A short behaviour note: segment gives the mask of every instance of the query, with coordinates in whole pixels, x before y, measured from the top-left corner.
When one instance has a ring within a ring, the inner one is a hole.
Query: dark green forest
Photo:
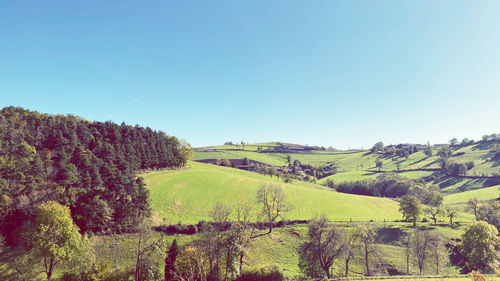
[[[151,213],[147,191],[142,178],[137,176],[138,172],[147,170],[183,167],[192,154],[192,149],[188,144],[174,137],[150,128],[110,122],[93,122],[71,115],[55,115],[43,114],[17,107],[6,107],[0,111],[0,230],[10,244],[19,244],[22,240],[19,235],[26,223],[33,220],[36,207],[42,203],[50,200],[58,202],[70,208],[72,217],[82,232],[112,233],[133,231],[136,223]]]

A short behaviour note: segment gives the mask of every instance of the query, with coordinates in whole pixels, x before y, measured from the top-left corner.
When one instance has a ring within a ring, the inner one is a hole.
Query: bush
[[[474,161],[471,160],[471,161],[466,162],[465,164],[467,168],[467,170],[472,170],[470,169],[474,168],[475,164]]]
[[[485,276],[478,271],[472,271],[469,276],[470,276],[473,281],[485,281],[487,280]]]
[[[110,280],[112,273],[111,269],[108,264],[103,262],[99,262],[91,266],[78,273],[64,273],[61,279],[63,281],[105,281]]]
[[[241,275],[236,279],[233,281],[283,281],[284,279],[283,274],[281,273],[276,265],[272,265],[274,266],[267,266],[263,267],[256,271],[243,273],[242,275]]]

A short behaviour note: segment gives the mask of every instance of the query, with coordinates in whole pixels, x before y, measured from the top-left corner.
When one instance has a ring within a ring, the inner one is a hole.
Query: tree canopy
[[[63,206],[56,202],[48,201],[38,206],[36,216],[36,220],[32,234],[31,242],[35,255],[40,257],[48,280],[50,280],[53,272],[54,267],[62,262],[70,261],[77,254],[81,244],[82,237],[79,232],[70,215],[70,211],[68,207]]]
[[[403,216],[405,220],[413,222],[414,227],[415,226],[422,209],[420,201],[414,196],[412,195],[406,195],[400,198],[400,207],[399,209]]]
[[[142,178],[135,176],[139,170],[182,167],[192,155],[192,149],[188,144],[164,133],[141,127],[123,124],[119,125],[112,122],[91,122],[80,117],[70,116],[42,114],[16,107],[5,107],[0,112],[0,213],[0,229],[11,243],[13,239],[12,232],[25,222],[34,219],[34,207],[49,200],[70,207],[72,217],[82,232],[127,231],[136,226],[138,217],[149,214],[148,192],[145,188]]]
[[[465,259],[465,267],[466,271],[477,270],[486,271],[490,270],[491,265],[498,262],[498,259],[496,251],[500,245],[499,243],[498,232],[495,227],[483,221],[479,221],[467,227],[463,235],[462,236],[461,251]]]

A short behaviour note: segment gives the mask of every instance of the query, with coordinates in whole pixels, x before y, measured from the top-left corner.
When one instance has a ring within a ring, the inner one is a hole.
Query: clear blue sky
[[[380,140],[387,144],[403,142],[442,143],[453,137],[480,138],[483,134],[500,133],[500,1],[332,1],[204,1],[0,1],[0,106],[16,105],[46,113],[71,113],[91,120],[123,122],[147,126],[187,140],[194,146],[222,144],[225,140],[253,142],[264,141],[284,141],[302,144],[333,146],[338,148],[367,147]]]

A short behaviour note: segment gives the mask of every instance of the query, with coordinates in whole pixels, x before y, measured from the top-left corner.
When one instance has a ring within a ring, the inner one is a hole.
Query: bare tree
[[[206,254],[205,248],[206,244],[205,241],[197,241],[192,244],[181,252],[177,261],[178,270],[175,271],[175,280],[184,281],[207,281],[208,260]]]
[[[377,232],[375,226],[368,224],[359,224],[356,230],[358,234],[359,239],[361,243],[362,251],[364,255],[365,271],[365,275],[370,276],[371,275],[370,264],[372,258],[377,256],[377,248],[375,242],[376,242]]]
[[[257,192],[257,202],[262,205],[261,214],[269,225],[269,233],[271,233],[273,228],[273,224],[277,218],[282,217],[283,213],[288,211],[290,208],[285,204],[286,196],[282,188],[278,185],[262,185],[260,189]]]
[[[429,231],[423,231],[416,229],[413,233],[412,242],[413,254],[414,254],[419,271],[419,274],[422,275],[423,273],[424,266],[427,256],[428,252],[429,244],[431,237],[429,234]]]
[[[433,220],[435,227],[437,224],[438,217],[442,214],[442,209],[439,207],[429,207],[425,209],[425,211],[430,217]]]
[[[477,222],[479,220],[479,216],[478,212],[480,205],[480,203],[478,199],[476,198],[472,198],[474,199],[470,199],[467,204],[467,210],[473,211],[473,213]]]
[[[210,275],[218,280],[219,280],[220,276],[220,266],[222,255],[222,251],[224,247],[223,233],[224,229],[224,225],[229,221],[229,217],[231,213],[231,208],[223,204],[224,203],[217,202],[212,208],[209,213],[210,218],[212,219],[215,224],[215,231],[209,233],[207,238],[211,243],[212,247],[207,248],[211,250],[211,252],[209,256],[213,257],[210,264]]]
[[[253,204],[249,201],[245,195],[241,195],[239,199],[236,207],[237,217],[237,221],[235,224],[235,228],[239,234],[236,239],[238,245],[239,263],[239,272],[241,273],[243,268],[244,258],[247,253],[247,249],[251,247],[252,243],[252,239],[255,235],[256,228],[252,227],[251,221],[254,217],[255,213],[255,208]]]
[[[323,215],[318,219],[312,220],[309,224],[309,235],[310,241],[308,244],[307,250],[312,251],[311,257],[318,259],[321,267],[329,280],[331,277],[330,269],[336,259],[341,255],[343,247],[342,239],[343,235],[342,231],[336,227],[327,219],[325,215]]]
[[[162,236],[158,238],[155,234],[156,234],[151,228],[151,223],[148,219],[144,219],[139,227],[138,240],[136,251],[136,260],[135,281],[143,281],[148,279],[148,273],[145,269],[146,265],[149,261],[149,257],[156,252],[164,252],[164,249],[166,246],[164,237]]]
[[[405,247],[406,265],[406,274],[409,275],[410,273],[410,260],[412,252],[412,237],[411,233],[408,233],[406,236],[405,242],[404,243]]]
[[[437,231],[432,231],[430,234],[430,245],[429,243],[430,257],[431,261],[434,263],[436,272],[436,276],[440,274],[439,270],[446,262],[447,254],[446,256],[445,247],[445,241],[441,234]]]
[[[357,233],[353,230],[349,230],[351,231],[345,231],[344,233],[342,249],[342,253],[341,254],[345,262],[345,276],[347,277],[349,273],[349,263],[351,259],[355,257],[355,251],[354,251],[356,246],[355,244],[358,238],[358,237]]]
[[[450,207],[446,207],[446,214],[449,219],[450,223],[450,225],[453,225],[453,218],[456,216],[457,212],[456,210]]]

